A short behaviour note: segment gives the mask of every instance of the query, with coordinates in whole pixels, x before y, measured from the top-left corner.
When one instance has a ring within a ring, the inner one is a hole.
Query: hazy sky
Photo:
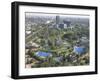
[[[32,12],[34,13],[30,12],[25,13],[25,16],[28,17],[41,16],[45,16],[46,18],[46,16],[50,17],[54,17],[58,15],[61,17],[67,17],[80,18],[89,18],[89,15],[80,15],[76,14],[76,15],[65,14],[61,15],[63,14],[55,14],[43,13],[36,13]]]

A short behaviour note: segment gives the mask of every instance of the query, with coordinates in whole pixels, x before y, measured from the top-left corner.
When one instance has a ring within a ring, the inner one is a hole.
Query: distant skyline
[[[34,17],[38,16],[39,17],[40,16],[41,17],[45,16],[43,17],[54,17],[58,16],[63,17],[76,18],[84,18],[89,19],[90,16],[89,15],[79,14],[74,14],[76,15],[72,14],[71,15],[66,13],[66,14],[61,13],[63,14],[57,13],[59,14],[55,13],[42,13],[38,12],[40,13],[36,12],[26,12],[25,15],[25,17],[31,18],[29,17]]]

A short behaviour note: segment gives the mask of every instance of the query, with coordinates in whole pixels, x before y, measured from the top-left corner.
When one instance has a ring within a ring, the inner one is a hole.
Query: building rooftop
[[[84,53],[85,49],[85,47],[79,46],[74,46],[74,52],[78,54],[80,54]]]
[[[47,52],[38,51],[37,53],[36,51],[36,56],[43,57],[48,57],[52,55],[51,53]]]

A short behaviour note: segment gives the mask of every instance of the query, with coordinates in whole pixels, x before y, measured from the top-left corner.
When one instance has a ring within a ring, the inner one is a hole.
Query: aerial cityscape
[[[73,66],[80,66],[89,65],[90,56],[89,51],[89,16],[82,15],[58,14],[40,13],[26,12],[25,15],[25,68],[35,68],[46,67],[50,67]]]

